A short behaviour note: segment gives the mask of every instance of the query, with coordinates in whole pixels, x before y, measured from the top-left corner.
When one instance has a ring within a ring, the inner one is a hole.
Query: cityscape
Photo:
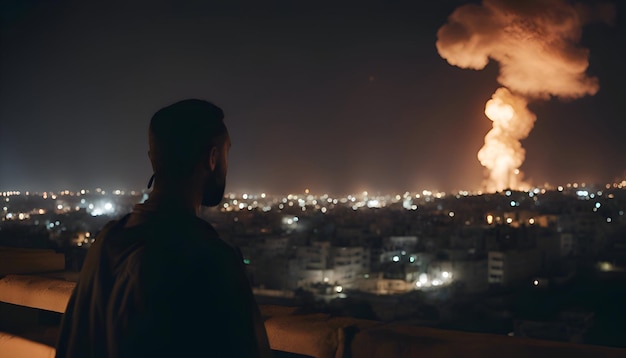
[[[626,273],[626,184],[625,180],[601,185],[574,183],[523,191],[509,189],[493,193],[463,191],[448,193],[427,190],[381,195],[364,192],[338,197],[308,190],[285,195],[261,193],[227,193],[219,207],[204,208],[200,216],[214,225],[224,240],[240,248],[254,293],[260,303],[296,306],[304,310],[374,320],[440,328],[620,347],[626,347],[625,310],[622,304],[626,291],[623,284]],[[41,192],[1,191],[0,246],[40,249],[50,254],[41,256],[39,266],[62,255],[65,261],[64,279],[76,280],[86,253],[104,224],[131,211],[134,205],[147,199],[147,191],[97,190]]]
[[[237,249],[267,327],[269,342],[292,356],[363,356],[466,355],[474,356],[520,350],[519,355],[585,355],[585,348],[599,356],[611,346],[620,357],[626,345],[626,184],[624,97],[626,42],[626,1],[515,0],[373,1],[250,3],[202,1],[66,2],[8,0],[0,5],[0,259],[0,357],[13,342],[22,357],[42,343],[53,352],[61,319],[88,252],[107,223],[123,217],[149,198],[152,168],[147,134],[151,119],[159,109],[184,99],[204,99],[222,108],[230,141],[225,195],[216,207],[202,207],[198,215],[216,229],[222,239]],[[290,318],[305,322],[297,333]]]

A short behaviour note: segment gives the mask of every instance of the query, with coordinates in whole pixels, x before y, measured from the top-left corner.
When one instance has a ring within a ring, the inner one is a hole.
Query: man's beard
[[[212,176],[205,181],[204,185],[204,189],[201,202],[203,206],[210,206],[210,207],[218,205],[222,200],[224,196],[226,181],[226,176],[224,172],[222,163],[219,161]]]

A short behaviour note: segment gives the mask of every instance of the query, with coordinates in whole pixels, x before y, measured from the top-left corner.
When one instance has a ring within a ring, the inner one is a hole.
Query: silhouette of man
[[[131,213],[118,220],[110,222],[101,230],[89,252],[64,315],[57,345],[57,357],[159,357],[168,356],[267,357],[271,354],[264,326],[247,278],[239,251],[222,241],[212,226],[198,217],[201,205],[215,206],[222,200],[225,188],[230,140],[221,109],[206,101],[191,99],[175,103],[158,111],[151,119],[149,130],[149,156],[154,173],[148,187],[154,182],[154,187],[145,203],[136,205]]]

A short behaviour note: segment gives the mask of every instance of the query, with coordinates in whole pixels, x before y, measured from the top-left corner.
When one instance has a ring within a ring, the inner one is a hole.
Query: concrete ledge
[[[314,357],[332,358],[347,357],[415,357],[421,356],[436,357],[480,357],[502,355],[508,358],[519,357],[626,357],[626,349],[528,339],[496,335],[444,330],[355,319],[347,317],[337,317],[316,313],[299,313],[299,308],[268,305],[261,305],[260,310],[265,323],[271,349]],[[0,301],[33,308],[63,312],[75,283],[66,281],[32,276],[11,275],[0,279]],[[55,348],[0,332],[0,357],[53,357]]]
[[[60,271],[65,270],[65,255],[61,253],[57,253],[53,250],[49,249],[32,249],[4,247],[0,247],[0,276],[10,274],[30,274],[43,272]]]
[[[443,330],[421,327],[407,326],[399,324],[388,324],[360,330],[354,337],[350,344],[351,354],[355,357],[415,357],[419,356],[436,357],[487,357],[491,356],[526,357],[626,357],[626,349],[605,347],[530,339],[495,335]]]
[[[328,316],[321,314],[308,314],[310,315],[296,316],[293,315],[272,317],[264,321],[271,349],[289,352],[316,357],[334,357],[339,347],[339,334],[338,329],[327,324]]]
[[[0,358],[53,358],[55,355],[55,349],[49,346],[18,337],[2,332],[0,332]]]
[[[0,301],[17,305],[46,310],[62,313],[65,311],[68,301],[75,284],[74,282],[59,280],[54,280],[36,276],[18,275],[8,275],[0,280]]]

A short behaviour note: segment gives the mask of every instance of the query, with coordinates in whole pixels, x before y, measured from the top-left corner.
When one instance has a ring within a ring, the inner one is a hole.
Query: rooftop
[[[342,357],[410,357],[419,356],[456,357],[462,355],[466,357],[482,357],[497,354],[510,357],[552,357],[557,356],[580,357],[626,357],[626,349],[546,341],[514,337],[452,331],[341,317],[335,317],[325,314],[299,312],[298,308],[268,305],[260,305],[272,350],[281,356]],[[55,326],[41,329],[42,316],[63,313],[75,282],[35,275],[9,274],[0,279],[0,357],[54,357]]]

